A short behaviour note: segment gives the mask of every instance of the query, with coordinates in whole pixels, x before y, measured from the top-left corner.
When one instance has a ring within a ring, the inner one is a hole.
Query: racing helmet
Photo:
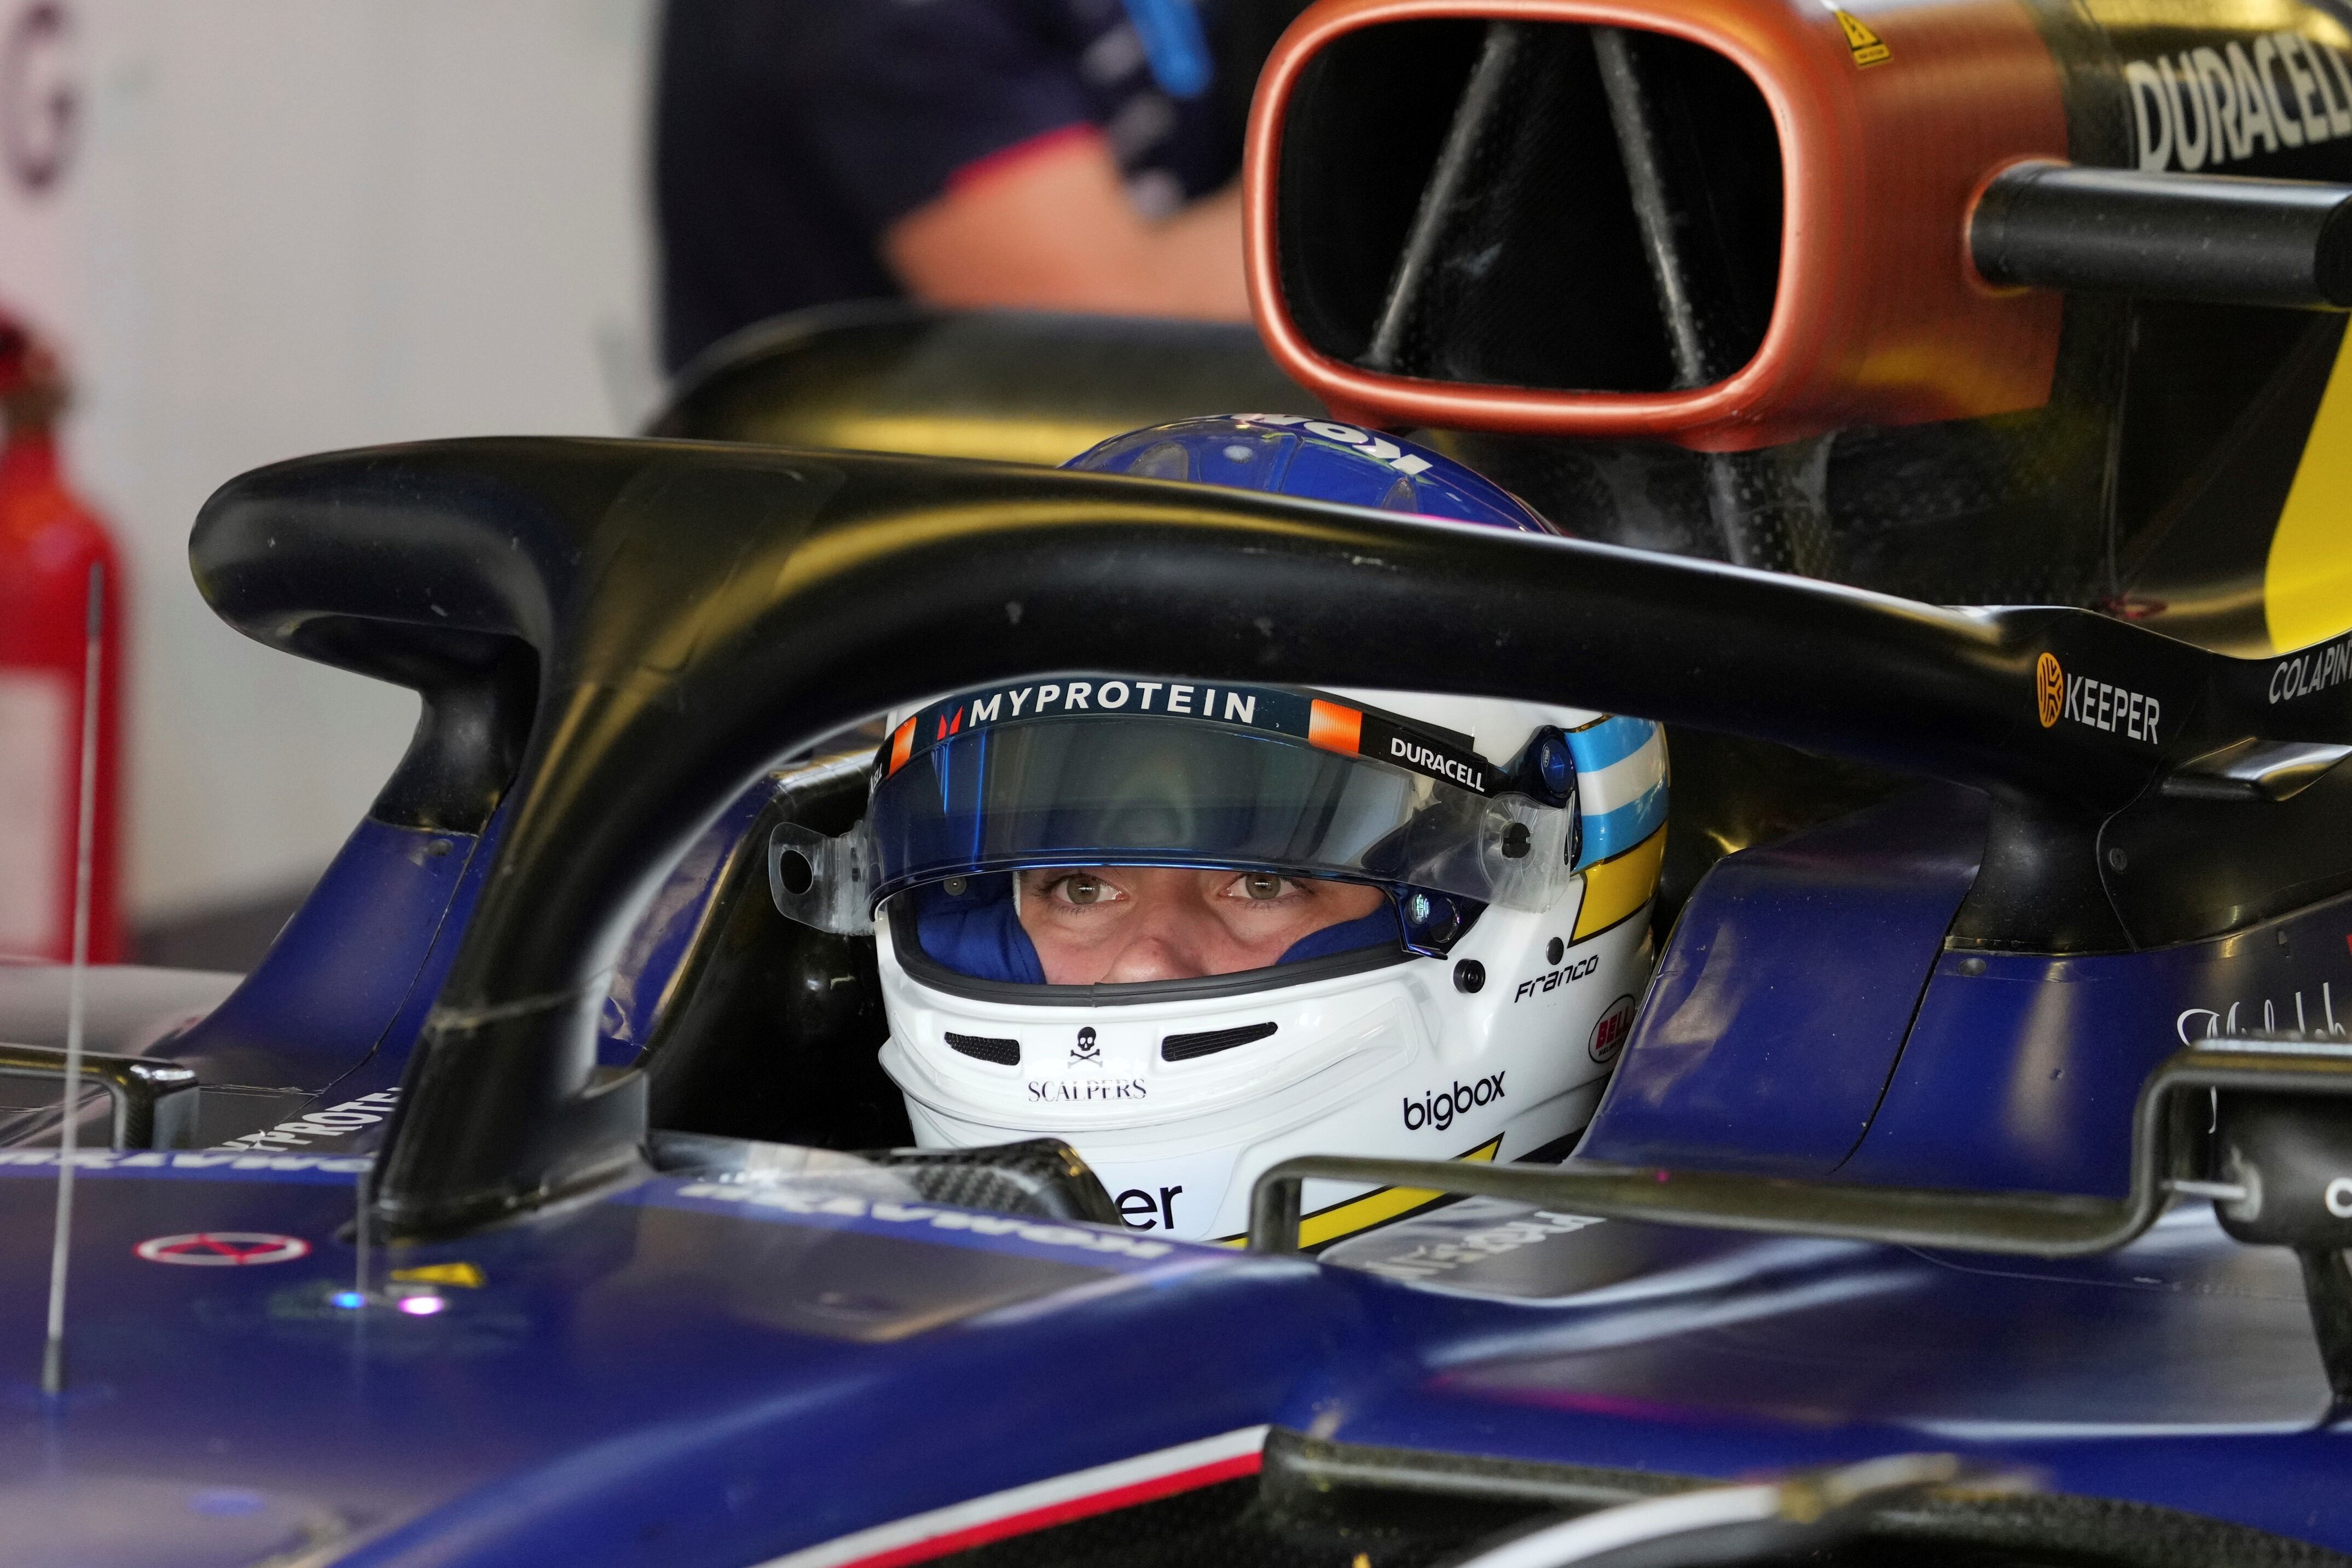
[[[863,824],[840,841],[782,828],[769,852],[778,904],[795,918],[844,930],[872,917],[889,1035],[880,1055],[924,1147],[972,1147],[1043,1135],[1066,1140],[1097,1170],[1129,1227],[1191,1239],[1233,1239],[1245,1230],[1250,1186],[1268,1166],[1307,1152],[1492,1160],[1561,1155],[1591,1114],[1653,962],[1646,911],[1662,859],[1667,791],[1664,738],[1648,721],[1510,701],[1070,671],[956,692],[890,716]],[[1153,427],[1102,443],[1068,466],[1244,487],[1540,533],[1552,530],[1510,495],[1435,451],[1331,421],[1245,414]],[[1432,1194],[1309,1183],[1302,1241],[1321,1244],[1434,1202]]]

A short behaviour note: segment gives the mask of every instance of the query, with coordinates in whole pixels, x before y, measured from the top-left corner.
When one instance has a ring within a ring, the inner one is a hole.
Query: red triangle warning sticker
[[[1840,9],[1832,12],[1843,29],[1854,64],[1860,68],[1882,63],[1890,57],[1890,49],[1869,26],[1846,11]]]

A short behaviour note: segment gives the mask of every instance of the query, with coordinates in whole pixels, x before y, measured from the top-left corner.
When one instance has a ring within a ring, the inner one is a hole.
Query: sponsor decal
[[[1401,735],[1391,736],[1385,755],[1386,758],[1418,772],[1451,780],[1478,793],[1486,794],[1485,771],[1470,763]]]
[[[1376,758],[1424,776],[1450,782],[1480,795],[1489,794],[1488,766],[1464,739],[1449,740],[1372,711],[1361,711],[1318,700],[1311,705],[1318,720],[1327,709],[1345,716],[1344,720],[1310,727],[1310,743],[1339,753]]]
[[[310,1254],[310,1245],[299,1238],[271,1233],[232,1231],[210,1231],[159,1237],[142,1241],[133,1249],[137,1257],[152,1262],[204,1267],[239,1267],[292,1261]]]
[[[1349,446],[1408,476],[1419,475],[1433,466],[1427,459],[1403,453],[1400,447],[1375,434],[1336,422],[1295,415],[1252,414],[1243,417],[1250,423],[1280,427],[1298,427],[1318,437]]]
[[[2178,169],[2189,172],[2278,153],[2352,135],[2352,76],[2339,49],[2292,31],[2281,30],[2125,63],[2125,78],[2132,99],[2138,166],[2144,170]]]
[[[2234,1035],[2253,1028],[2269,1034],[2289,1026],[2296,1034],[2320,1033],[2342,1038],[2347,1030],[2333,1016],[2332,982],[2322,982],[2315,1009],[2307,1007],[2304,991],[2298,989],[2292,995],[2293,1025],[2284,1024],[2284,1009],[2267,997],[2260,1001],[2260,1025],[2254,1023],[2252,1008],[2243,1001],[2231,1002],[2225,1009],[2200,1007],[2183,1009],[2176,1018],[2176,1034],[2183,1045],[2192,1044],[2198,1040]]]
[[[968,1232],[982,1236],[1013,1238],[1034,1245],[1081,1252],[1109,1253],[1146,1260],[1163,1257],[1174,1249],[1167,1242],[1139,1240],[1114,1232],[1041,1222],[1012,1217],[782,1187],[763,1187],[702,1182],[681,1186],[677,1196],[776,1210],[790,1214],[876,1222],[883,1226]]]
[[[1066,677],[976,692],[943,700],[905,720],[892,737],[885,776],[894,775],[917,757],[965,733],[1018,720],[1111,714],[1206,723],[1289,737],[1325,750],[1377,760],[1485,795],[1490,792],[1490,768],[1469,737],[1307,692],[1282,688],[1091,676]]]
[[[1102,1063],[1096,1028],[1089,1026],[1079,1028],[1068,1059],[1071,1064],[1083,1064],[1100,1070]]]
[[[1637,1008],[1637,999],[1633,994],[1623,994],[1614,999],[1595,1023],[1588,1041],[1588,1055],[1594,1063],[1607,1065],[1617,1057],[1630,1034]]]
[[[1845,10],[1839,9],[1832,12],[1843,30],[1853,64],[1860,69],[1885,62],[1891,56],[1891,50],[1869,26]]]
[[[1424,1244],[1391,1258],[1371,1261],[1349,1260],[1349,1266],[1389,1278],[1410,1281],[1428,1280],[1605,1222],[1598,1218],[1536,1210],[1522,1218],[1444,1241]]]
[[[1148,1098],[1148,1085],[1141,1077],[1116,1081],[1093,1080],[1079,1082],[1032,1079],[1025,1083],[1030,1103],[1070,1103],[1139,1101]]]
[[[71,1161],[77,1171],[169,1173],[301,1172],[340,1176],[368,1170],[373,1159],[366,1155],[285,1155],[261,1151],[224,1150],[209,1152],[119,1151],[78,1149]],[[54,1168],[60,1161],[60,1150],[0,1150],[0,1170],[17,1167]]]
[[[217,1145],[223,1150],[260,1150],[307,1146],[321,1140],[345,1138],[363,1128],[382,1123],[389,1117],[398,1100],[398,1089],[377,1092]]]
[[[1505,1099],[1504,1072],[1499,1071],[1467,1085],[1456,1079],[1450,1090],[1424,1093],[1418,1102],[1407,1097],[1402,1103],[1403,1125],[1408,1132],[1433,1128],[1441,1131],[1448,1128],[1455,1118],[1468,1114],[1469,1110]]]
[[[2158,697],[2084,676],[2066,674],[2054,655],[2044,652],[2037,661],[2035,680],[2037,713],[2043,728],[2049,728],[2064,720],[2152,745],[2158,744],[2162,707]]]
[[[1521,982],[1513,998],[1513,1005],[1533,995],[1549,994],[1563,986],[1589,977],[1596,971],[1601,956],[1597,953]]]
[[[1132,1229],[1149,1231],[1157,1228],[1173,1229],[1175,1226],[1175,1198],[1186,1189],[1181,1185],[1159,1186],[1156,1197],[1149,1188],[1129,1188],[1119,1193],[1114,1200],[1123,1223]]]
[[[2269,702],[2273,705],[2325,692],[2343,683],[2352,669],[2352,637],[2347,637],[2281,659],[2273,667],[2268,688]]]

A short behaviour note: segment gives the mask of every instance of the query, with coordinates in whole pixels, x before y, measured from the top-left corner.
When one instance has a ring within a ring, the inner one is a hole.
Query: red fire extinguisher
[[[124,947],[119,899],[123,592],[118,553],[104,524],[64,483],[55,436],[55,423],[66,402],[65,380],[53,354],[16,321],[0,317],[0,956],[64,960],[70,956],[77,870],[84,703],[94,698],[98,706],[89,947],[92,962],[121,961]],[[100,674],[94,693],[84,690],[93,564],[100,595]]]

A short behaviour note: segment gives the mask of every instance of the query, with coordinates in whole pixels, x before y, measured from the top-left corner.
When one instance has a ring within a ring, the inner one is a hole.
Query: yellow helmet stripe
[[[1300,1247],[1312,1249],[1357,1231],[1402,1217],[1441,1199],[1446,1195],[1431,1189],[1381,1188],[1304,1217],[1300,1227]],[[1466,1161],[1493,1162],[1502,1141],[1499,1134],[1455,1158]],[[1215,1244],[1238,1248],[1246,1243],[1245,1234],[1219,1239]]]

